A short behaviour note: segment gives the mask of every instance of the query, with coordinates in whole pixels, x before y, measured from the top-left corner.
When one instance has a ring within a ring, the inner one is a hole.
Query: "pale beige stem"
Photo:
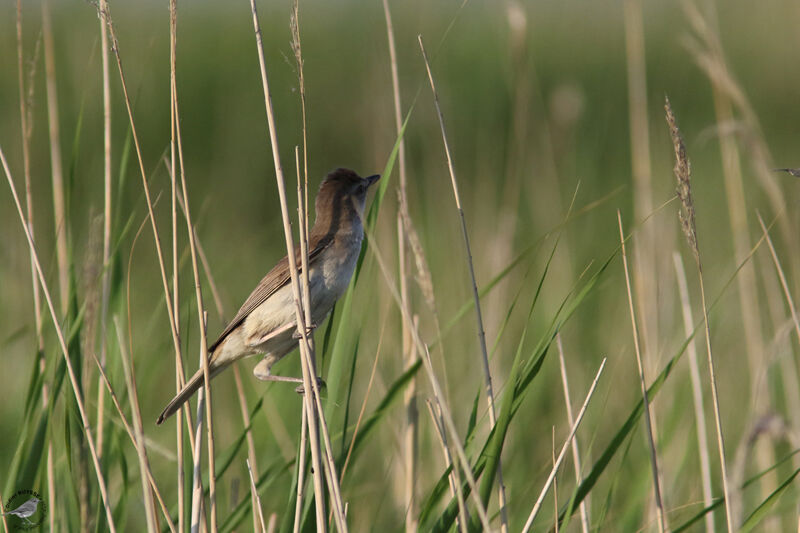
[[[173,343],[173,346],[177,359],[181,360],[181,347],[178,328],[172,302],[161,243],[156,223],[151,195],[138,136],[132,112],[132,107],[119,51],[119,46],[110,12],[110,8],[107,4],[103,10],[98,6],[99,15],[107,25],[117,65],[133,139],[150,221],[152,226],[162,284]],[[187,420],[190,418],[187,408]]]
[[[295,533],[299,533],[302,522],[303,495],[305,486],[305,478],[306,456],[307,442],[308,424],[307,417],[308,413],[306,409],[301,409],[301,434],[299,446],[298,461],[298,476],[296,490],[296,498],[293,531]]]
[[[32,125],[28,124],[31,111],[28,107],[25,80],[22,21],[22,0],[17,0],[17,15],[16,20],[19,98],[25,190],[27,227],[35,242],[33,199],[31,176],[30,151],[30,144],[32,133]],[[44,339],[42,333],[43,324],[41,294],[32,252],[30,252],[30,262],[34,311],[34,319],[39,362],[39,369],[42,374],[45,370],[46,364],[44,350]],[[55,509],[56,503],[55,480],[52,439],[48,437],[47,447],[46,470],[49,504]],[[42,384],[42,410],[48,410],[50,390],[49,386],[46,382]],[[55,513],[49,513],[48,517],[51,532],[56,532]],[[33,76],[34,67],[31,67],[31,81]],[[33,83],[31,83],[30,89],[32,97]]]
[[[45,71],[51,166],[51,172],[53,191],[53,210],[55,229],[60,301],[60,311],[62,316],[66,316],[69,302],[69,260],[67,248],[67,228],[62,160],[61,153],[59,115],[55,65],[55,47],[54,43],[49,0],[42,0],[42,26],[44,49]]]
[[[100,364],[105,368],[107,356],[107,344],[106,339],[108,327],[108,310],[110,293],[111,269],[110,261],[111,249],[112,183],[111,179],[112,165],[111,106],[109,56],[109,50],[107,28],[104,22],[100,19],[103,98],[104,165],[103,170],[104,197],[102,274],[101,281],[101,309],[100,320],[101,324],[100,341]],[[104,434],[105,389],[100,377],[98,377],[97,390],[97,448],[102,454]],[[106,9],[108,0],[100,0],[101,9]]]
[[[617,209],[617,214],[622,255],[633,338],[638,371],[638,375],[643,401],[644,417],[648,440],[656,506],[658,529],[662,533],[667,529],[660,480],[656,447],[653,435],[650,407],[647,391],[647,386],[641,354],[637,322],[634,306],[625,244],[625,240],[620,211]]]
[[[563,347],[560,332],[556,336],[556,341],[558,352],[560,370],[567,414],[567,420],[571,427],[574,423],[574,419],[568,382]],[[576,483],[580,484],[582,480],[581,463],[577,436],[571,443],[572,452]],[[589,529],[589,518],[586,499],[585,497],[581,502],[579,507],[582,531],[584,533],[588,533]]]
[[[496,423],[496,417],[491,372],[489,363],[479,297],[464,212],[462,207],[454,168],[446,133],[443,114],[439,104],[439,100],[428,58],[420,34],[418,38],[433,95],[441,132],[457,210],[459,214],[467,262],[471,281],[481,354],[481,360],[484,377],[490,424],[493,428]],[[505,489],[502,472],[502,461],[498,459],[496,472],[498,483],[498,494],[501,523],[501,533],[506,533],[508,529]]]
[[[581,422],[589,403],[593,395],[600,377],[604,369],[607,358],[604,358],[598,370],[581,408],[571,429],[569,436],[564,443],[545,484],[522,530],[522,533],[527,533],[530,529],[543,501],[546,494],[554,480],[558,469],[566,454],[570,444]]]
[[[152,533],[160,529],[156,519],[153,498],[148,478],[149,463],[145,447],[143,428],[133,365],[132,361],[125,346],[121,327],[116,317],[114,321],[126,384],[128,391],[128,398],[132,416],[134,441],[140,470],[140,477],[142,485],[142,495],[148,532]]]
[[[625,0],[623,4],[628,90],[628,107],[635,218],[640,221],[653,212],[651,163],[649,143],[649,130],[647,92],[645,40],[642,11],[642,0]],[[643,224],[633,255],[634,263],[633,280],[637,296],[636,300],[641,324],[645,369],[655,364],[651,354],[657,354],[659,308],[658,301],[657,248],[656,228],[655,224]]]
[[[396,287],[392,283],[388,268],[379,251],[375,240],[369,229],[365,227],[367,235],[366,241],[376,260],[392,297],[400,310],[403,318],[408,324],[418,351],[423,354],[422,361],[435,397],[440,398],[440,405],[445,426],[450,433],[457,458],[461,464],[468,483],[471,489],[470,494],[474,501],[484,531],[492,531],[487,513],[479,494],[478,488],[468,459],[460,441],[460,437],[450,410],[444,400],[444,395],[440,384],[436,376],[431,362],[427,345],[422,342],[418,329],[414,326],[413,318],[408,307],[403,305]]]
[[[175,93],[177,30],[177,5],[176,0],[169,1],[170,22],[170,159],[168,167],[170,176],[171,193],[172,237],[172,252],[173,290],[172,307],[176,324],[180,324],[180,293],[177,225],[177,210],[175,204],[179,198],[176,181],[176,137],[177,107],[172,103],[178,99]],[[176,447],[177,463],[176,467],[179,529],[184,531],[184,523],[185,495],[184,484],[185,480],[183,438],[184,428],[180,421],[180,412],[176,419]],[[175,378],[176,394],[182,390],[185,383],[185,377],[182,358],[180,352],[175,350]],[[191,436],[191,417],[187,416],[187,425]],[[181,410],[189,414],[189,409]]]
[[[442,447],[443,454],[445,461],[445,468],[452,468],[448,480],[450,489],[451,497],[455,497],[458,505],[459,513],[457,519],[458,530],[462,533],[468,533],[469,517],[463,493],[459,469],[453,464],[451,454],[448,446],[448,442],[445,428],[442,420],[441,411],[437,403],[435,408],[432,400],[427,400],[426,404],[436,430],[436,434]]]
[[[407,385],[404,395],[405,426],[403,430],[402,467],[404,478],[404,487],[405,533],[413,533],[417,531],[418,504],[415,498],[415,487],[417,471],[418,415],[416,399],[417,380],[414,376]],[[409,283],[410,267],[406,252],[407,248],[403,215],[407,215],[407,183],[405,145],[404,139],[400,138],[397,157],[399,174],[399,185],[398,190],[400,198],[398,209],[406,213],[398,213],[397,223],[398,241],[398,256],[400,287],[400,294],[404,305],[410,307]],[[393,25],[388,0],[382,0],[385,19],[390,60],[395,124],[398,137],[402,134],[402,109],[400,92],[398,66]],[[401,335],[402,351],[406,370],[416,363],[417,354],[408,329],[403,321]]]
[[[341,495],[323,410],[319,397],[319,391],[308,339],[310,333],[306,327],[301,301],[300,284],[294,251],[286,197],[285,184],[279,153],[271,95],[268,83],[261,31],[255,4],[255,0],[250,0],[258,51],[269,131],[281,208],[293,296],[295,303],[295,317],[301,337],[299,344],[305,394],[304,398],[311,415],[308,419],[310,440],[314,465],[318,531],[324,531],[326,527],[326,519],[323,502],[322,472],[320,467],[322,463],[321,451],[319,445],[315,445],[321,433],[326,445],[326,458],[325,465],[330,498],[333,505],[335,522],[340,532],[347,532],[347,527]]]
[[[692,338],[687,346],[693,395],[693,403],[697,428],[698,448],[700,461],[702,486],[704,505],[709,508],[713,502],[710,467],[710,456],[707,439],[707,429],[705,417],[705,411],[696,346]],[[684,331],[688,338],[694,336],[694,322],[689,299],[688,286],[682,259],[676,251],[673,255],[682,308]],[[714,513],[710,512],[705,515],[706,531],[710,533],[716,531],[715,526]]]
[[[134,430],[125,415],[118,398],[103,368],[94,353],[92,353],[96,365],[102,382],[109,396],[132,443],[138,454],[140,445],[135,436]],[[164,517],[171,531],[176,532],[175,524],[172,522],[169,511],[153,477],[149,464],[145,464],[147,479],[154,494],[158,502]],[[122,345],[120,340],[120,347]]]
[[[252,469],[248,458],[246,461],[248,471],[250,483],[251,493],[253,497],[257,503],[257,513],[259,520],[259,525],[262,531],[266,531],[267,527],[265,523],[262,509],[262,505],[260,497],[258,493],[255,480]]]

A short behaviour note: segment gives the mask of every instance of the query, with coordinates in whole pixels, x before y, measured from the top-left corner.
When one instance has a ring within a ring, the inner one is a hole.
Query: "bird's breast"
[[[323,320],[339,297],[344,293],[349,284],[357,262],[361,247],[362,236],[361,232],[353,232],[345,235],[338,235],[335,241],[321,253],[310,271],[310,287],[312,306],[312,313],[317,322]]]

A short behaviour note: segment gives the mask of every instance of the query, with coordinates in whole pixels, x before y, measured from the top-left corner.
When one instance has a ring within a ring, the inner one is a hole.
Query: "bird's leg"
[[[271,373],[271,367],[276,361],[269,357],[265,357],[253,368],[253,373],[256,378],[262,381],[282,382],[299,383],[303,383],[302,378],[273,375]],[[317,377],[317,386],[321,389],[326,387],[326,383],[321,378]],[[302,385],[295,390],[302,395],[303,392],[303,388]]]

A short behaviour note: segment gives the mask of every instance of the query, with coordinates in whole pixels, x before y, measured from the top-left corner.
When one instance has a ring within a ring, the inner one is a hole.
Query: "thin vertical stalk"
[[[645,423],[649,447],[651,465],[653,478],[658,527],[662,533],[667,529],[666,525],[658,465],[656,446],[653,435],[650,407],[647,391],[647,386],[641,354],[637,322],[634,307],[628,263],[625,244],[625,238],[620,211],[617,209],[617,214],[622,256],[623,262],[634,346],[638,370],[638,375],[643,401]]]
[[[634,212],[636,220],[642,220],[653,212],[651,163],[649,141],[645,40],[642,10],[642,0],[625,0],[623,5],[628,91],[628,109],[630,133],[631,163],[634,191]],[[657,251],[656,227],[651,223],[641,227],[641,238],[637,238],[633,256],[633,278],[644,349],[644,361],[646,365],[653,365],[651,354],[657,353],[659,312],[658,298]]]
[[[194,441],[196,444],[193,448],[192,458],[193,464],[192,498],[191,502],[190,529],[191,533],[200,533],[200,521],[206,518],[201,514],[202,509],[203,491],[201,475],[202,465],[201,459],[202,451],[202,439],[203,417],[205,398],[205,388],[199,388],[197,395],[197,407],[194,431]]]
[[[2,148],[0,148],[0,159],[12,193],[21,223],[23,227],[35,265],[38,277],[57,335],[71,385],[82,423],[82,430],[87,443],[95,471],[109,529],[112,533],[116,531],[105,481],[103,475],[93,438],[89,421],[83,400],[82,392],[79,387],[76,375],[69,354],[64,334],[57,315],[43,272],[32,236],[28,229],[17,192]]]
[[[458,528],[461,533],[465,533],[468,531],[469,517],[463,493],[459,470],[457,465],[453,464],[448,444],[445,427],[441,415],[441,410],[437,403],[435,408],[432,401],[428,400],[426,403],[435,428],[437,436],[441,445],[445,461],[445,467],[451,469],[448,481],[450,489],[451,497],[455,497],[458,505],[459,513],[457,518]]]
[[[173,299],[172,307],[176,325],[180,323],[179,313],[180,309],[179,301],[180,295],[177,233],[177,210],[175,204],[179,196],[176,183],[176,135],[177,107],[172,103],[178,99],[175,90],[177,31],[177,9],[176,0],[169,0],[170,18],[170,154],[169,169],[171,190],[172,242]],[[177,488],[179,530],[184,531],[185,501],[184,483],[185,481],[183,435],[184,429],[181,423],[179,413],[176,424]],[[176,393],[181,391],[185,383],[185,378],[181,353],[175,350],[175,377]],[[188,416],[189,429],[191,425],[190,415]],[[189,409],[184,410],[188,415]]]
[[[570,433],[563,445],[558,457],[555,462],[546,482],[522,530],[522,533],[527,533],[530,529],[543,501],[546,494],[554,480],[558,469],[566,454],[571,441],[574,437],[596,388],[597,384],[602,373],[607,359],[604,358],[598,370],[581,408],[574,423],[572,424]]]
[[[160,529],[156,519],[152,492],[148,478],[149,464],[145,447],[144,434],[135,379],[135,373],[132,361],[125,346],[121,326],[115,316],[115,325],[123,370],[128,391],[128,397],[133,423],[134,440],[139,464],[142,487],[142,495],[148,532],[152,533]]]
[[[69,262],[67,246],[67,227],[63,173],[61,154],[59,116],[55,63],[55,49],[50,10],[49,0],[42,0],[42,24],[44,51],[46,86],[51,166],[51,174],[53,190],[53,209],[55,229],[61,315],[66,316],[68,307],[69,293]]]
[[[295,509],[293,529],[293,533],[299,533],[301,525],[301,521],[303,504],[303,496],[305,485],[306,452],[307,448],[308,420],[307,421],[308,412],[304,407],[301,411],[301,434],[298,449],[298,466]]]
[[[154,214],[154,210],[139,140],[132,111],[132,107],[119,51],[119,46],[110,12],[110,6],[106,5],[102,7],[98,5],[98,13],[107,25],[112,46],[117,65],[133,139],[145,197],[154,238],[162,284],[174,349],[177,359],[181,359],[182,348],[180,342],[178,326],[175,317],[160,238]],[[187,411],[187,421],[191,424],[191,418]],[[195,441],[190,437],[193,447]]]
[[[16,28],[17,46],[19,101],[22,144],[26,208],[26,222],[28,230],[35,242],[33,201],[30,156],[30,143],[32,135],[32,111],[28,106],[28,93],[25,86],[25,76],[23,47],[22,4],[21,0],[17,0]],[[32,251],[30,252],[30,260],[35,330],[40,373],[44,373],[46,367],[44,339],[42,333],[43,324],[41,294]],[[48,435],[46,466],[46,472],[49,503],[54,509],[56,504],[55,481],[52,440]],[[42,386],[42,410],[48,410],[50,389],[46,381]],[[30,93],[32,106],[33,85],[33,75],[38,49],[38,42],[31,68],[31,76]],[[48,515],[51,533],[56,531],[54,512]]]
[[[453,191],[457,210],[459,214],[467,262],[471,280],[481,354],[482,369],[483,369],[490,424],[493,428],[496,423],[496,417],[491,372],[489,364],[479,296],[478,292],[464,212],[462,207],[454,168],[446,133],[443,114],[440,107],[439,100],[428,58],[420,35],[418,39],[425,64],[439,121]],[[502,461],[498,460],[496,473],[498,480],[498,494],[501,523],[501,533],[507,533],[508,529],[505,489],[502,473]]]
[[[260,496],[258,494],[252,468],[248,459],[246,463],[248,471],[250,483],[251,493],[257,504],[257,513],[259,520],[259,525],[262,530],[266,531],[266,524],[265,524]]]
[[[568,422],[572,427],[574,419],[565,363],[564,352],[560,334],[559,332],[556,336],[556,341],[559,358],[559,363],[566,408]],[[582,480],[581,467],[581,462],[577,437],[571,441],[572,454],[575,473],[576,483],[580,484]],[[588,533],[589,529],[589,517],[587,508],[587,504],[584,498],[579,507],[582,531],[584,533]]]
[[[405,528],[406,533],[413,533],[417,531],[417,502],[414,496],[416,479],[418,431],[418,410],[416,400],[417,379],[413,377],[407,386],[404,395],[405,426],[403,430],[403,439],[402,460],[404,479],[404,492]],[[408,216],[407,207],[407,182],[405,148],[405,140],[401,137],[398,145],[399,198],[397,222],[399,275],[400,283],[400,295],[404,306],[410,307],[409,283],[410,269],[403,216]],[[386,24],[386,28],[390,60],[395,123],[397,135],[401,136],[403,119],[399,82],[398,66],[393,25],[388,0],[382,1]],[[416,363],[417,354],[406,324],[402,320],[401,343],[405,370]]]
[[[112,156],[111,109],[109,52],[107,26],[100,19],[103,99],[103,118],[104,158],[103,173],[104,195],[103,228],[103,252],[102,261],[103,267],[101,279],[101,309],[100,320],[101,324],[100,339],[100,364],[105,368],[107,356],[107,344],[106,340],[108,320],[108,312],[110,293],[111,271],[110,265],[111,247],[112,197]],[[98,375],[97,408],[97,448],[102,454],[104,433],[105,389],[101,379]],[[105,9],[107,5],[107,0],[100,0],[101,9]]]
[[[418,329],[413,325],[414,321],[409,308],[403,305],[398,292],[391,279],[388,268],[377,246],[376,241],[369,229],[365,227],[366,241],[376,260],[392,297],[395,301],[396,305],[400,308],[403,319],[409,323],[410,330],[418,351],[423,354],[422,359],[424,367],[434,394],[439,404],[446,429],[451,433],[452,444],[471,490],[470,495],[473,499],[481,524],[485,531],[491,531],[488,515],[480,497],[479,492],[471,466],[460,440],[459,434],[449,408],[444,401],[444,396],[442,388],[434,371],[427,346],[422,341]]]
[[[208,344],[206,326],[206,312],[204,307],[198,262],[195,238],[196,233],[193,224],[189,205],[182,146],[182,140],[178,106],[177,89],[175,74],[175,63],[171,67],[172,107],[174,111],[174,123],[180,174],[180,183],[188,235],[200,334],[201,361],[204,374],[204,384],[206,403],[205,415],[207,419],[208,460],[209,472],[210,525],[212,532],[217,530],[216,482],[215,467],[215,449],[213,433],[212,400],[210,384]],[[175,24],[172,24],[172,38],[176,41]]]
[[[268,83],[261,31],[256,8],[255,0],[250,0],[256,37],[268,125],[281,209],[294,302],[297,328],[300,334],[300,349],[306,407],[309,411],[309,436],[314,466],[317,509],[317,530],[323,532],[326,528],[326,517],[324,508],[321,465],[322,461],[320,446],[315,444],[318,440],[321,433],[326,445],[326,460],[327,480],[334,511],[335,522],[340,532],[347,532],[347,526],[331,447],[321,403],[319,399],[319,391],[308,339],[310,333],[306,326],[301,302],[300,283],[292,239],[285,188],[285,182],[278,149],[276,128],[272,106],[271,94]]]
[[[256,461],[255,444],[251,428],[251,421],[246,400],[244,393],[241,375],[238,364],[233,364],[233,371],[239,402],[240,410],[242,414],[243,424],[246,429],[246,439],[248,451],[248,467],[258,472]],[[256,494],[251,495],[251,503],[253,510],[253,529],[254,533],[261,533],[263,530],[255,512],[256,508],[260,511],[260,501],[256,501]]]
[[[123,410],[107,376],[104,369],[100,364],[99,360],[93,352],[92,354],[102,382],[108,394],[133,445],[138,454],[140,444],[135,435],[134,431]],[[166,522],[168,526],[173,533],[176,531],[175,526],[171,519],[170,515],[163,498],[157,486],[151,470],[148,462],[145,466],[147,479],[154,494],[157,499]],[[119,345],[122,346],[122,341]]]
[[[707,430],[705,416],[705,411],[696,346],[692,337],[687,347],[693,396],[693,403],[697,430],[698,448],[701,471],[701,477],[704,505],[709,508],[713,503],[710,467],[710,457],[707,439]],[[682,307],[685,334],[689,337],[693,336],[694,324],[689,297],[688,288],[684,266],[680,255],[676,251],[673,256]],[[705,517],[706,531],[710,533],[716,531],[715,526],[714,513],[708,512]]]

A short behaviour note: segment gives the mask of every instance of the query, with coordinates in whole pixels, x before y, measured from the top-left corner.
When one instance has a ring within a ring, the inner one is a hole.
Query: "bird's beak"
[[[370,176],[364,178],[367,182],[367,187],[369,187],[375,183],[379,180],[381,176],[378,174]]]

